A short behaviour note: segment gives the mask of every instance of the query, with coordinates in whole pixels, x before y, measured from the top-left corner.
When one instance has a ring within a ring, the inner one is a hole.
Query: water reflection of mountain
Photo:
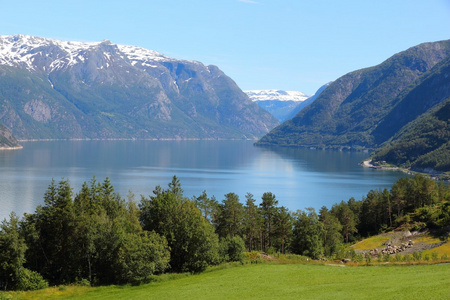
[[[261,151],[267,151],[275,153],[284,159],[292,161],[295,168],[300,168],[307,171],[330,173],[335,173],[350,172],[356,168],[360,168],[357,164],[369,156],[368,154],[363,152],[348,152],[332,150],[325,150],[309,149],[289,147],[260,147]]]

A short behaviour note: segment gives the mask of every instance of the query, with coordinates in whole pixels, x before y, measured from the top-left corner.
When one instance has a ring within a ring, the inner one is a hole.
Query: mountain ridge
[[[309,98],[309,96],[299,91],[287,91],[281,90],[270,89],[266,90],[246,90],[244,91],[251,100],[259,106],[264,109],[270,113],[281,122],[287,120],[289,115],[291,115],[298,105],[303,102]]]
[[[385,142],[386,138],[376,140],[373,134],[381,120],[387,117],[394,107],[412,90],[415,82],[450,54],[450,40],[431,43],[426,43],[410,48],[395,55],[376,66],[354,71],[347,74],[334,81],[313,103],[301,111],[297,116],[277,127],[258,141],[257,145],[274,145],[293,146],[346,149],[373,149]]]
[[[275,118],[252,102],[238,86],[216,66],[206,66],[199,62],[171,58],[154,51],[138,47],[114,44],[108,41],[90,43],[78,42],[68,42],[22,35],[10,36],[0,36],[0,120],[20,139],[58,139],[62,138],[91,139],[127,138],[150,139],[254,139],[261,136],[278,124]]]

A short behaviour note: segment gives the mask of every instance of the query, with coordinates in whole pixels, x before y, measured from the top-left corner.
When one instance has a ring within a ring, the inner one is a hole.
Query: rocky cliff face
[[[261,136],[278,124],[277,120],[250,100],[233,81],[215,66],[206,66],[198,62],[173,59],[151,50],[131,46],[117,45],[107,41],[96,43],[67,42],[20,35],[18,36],[0,36],[0,121],[12,129],[14,134],[21,139],[42,138],[182,138],[253,138]]]

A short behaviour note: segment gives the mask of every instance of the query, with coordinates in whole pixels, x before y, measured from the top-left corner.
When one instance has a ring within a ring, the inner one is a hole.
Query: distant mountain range
[[[317,97],[325,88],[328,84],[323,86],[317,91],[315,95],[310,96],[298,91],[268,90],[249,90],[243,91],[248,95],[251,100],[269,112],[281,122],[285,121],[292,118],[305,107],[314,101]]]
[[[245,90],[244,92],[248,95],[251,100],[269,112],[281,122],[286,121],[296,107],[302,102],[309,98],[309,96],[301,92],[297,91],[290,91],[276,90],[271,89],[267,90]]]
[[[372,150],[382,147],[388,147],[377,151],[376,159],[395,164],[401,163],[422,169],[433,168],[438,164],[415,163],[421,157],[433,151],[441,157],[450,157],[448,142],[450,115],[444,102],[450,97],[450,40],[421,44],[393,56],[379,65],[346,74],[329,85],[312,104],[305,108],[292,119],[277,127],[258,141],[256,145],[272,145],[322,148]],[[409,143],[405,142],[412,139],[411,132],[415,132],[414,142]],[[432,160],[427,156],[427,162]],[[430,134],[435,136],[430,139]]]
[[[151,50],[132,46],[117,45],[107,41],[93,43],[69,42],[22,35],[10,36],[0,36],[0,121],[19,139],[101,139],[118,138],[133,139],[253,139],[261,136],[280,123],[275,118],[252,102],[238,86],[216,66],[206,66],[199,62],[174,59]]]

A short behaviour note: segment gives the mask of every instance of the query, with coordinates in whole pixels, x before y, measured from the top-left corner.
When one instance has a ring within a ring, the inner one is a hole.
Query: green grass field
[[[2,297],[17,299],[46,299],[50,298],[93,299],[392,299],[447,299],[450,295],[450,264],[432,265],[343,267],[322,265],[282,264],[265,264],[223,267],[213,269],[198,275],[176,275],[173,279],[163,278],[161,281],[139,286],[112,286],[95,288],[79,287],[72,287],[52,288],[45,290],[32,292],[0,293],[0,300]]]

